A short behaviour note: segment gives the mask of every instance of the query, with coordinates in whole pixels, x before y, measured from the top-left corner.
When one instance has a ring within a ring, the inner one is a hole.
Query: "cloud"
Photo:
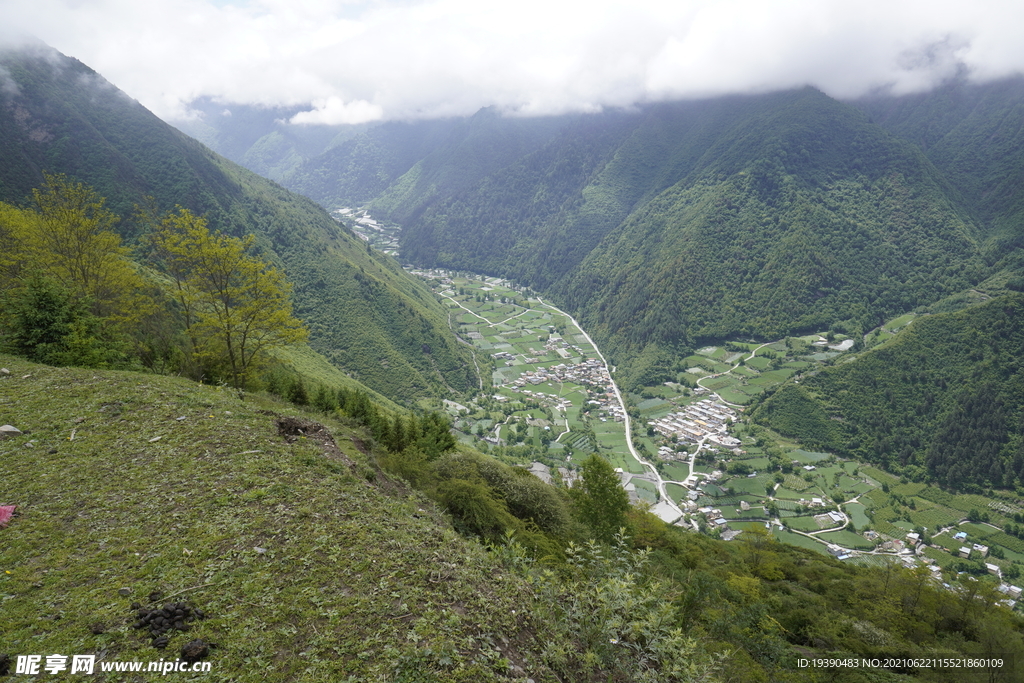
[[[0,93],[8,95],[16,96],[20,94],[20,88],[7,69],[1,66],[0,67]]]
[[[514,3],[473,0],[146,0],[5,0],[2,12],[9,32],[24,31],[85,62],[165,119],[188,115],[188,103],[203,95],[221,102],[309,108],[291,119],[292,123],[330,123],[470,114],[486,105],[525,115],[624,107],[653,100],[772,90],[812,84],[837,97],[850,97],[881,88],[900,94],[926,89],[959,72],[987,80],[1024,71],[1024,42],[1014,33],[1024,17],[1024,5],[986,0],[973,3],[913,0],[843,3],[814,0],[629,0],[593,0],[585,5],[564,0],[520,0]]]
[[[358,100],[346,103],[339,98],[331,96],[324,100],[314,101],[314,110],[297,113],[288,122],[295,124],[324,124],[328,125],[355,124],[378,120],[383,117],[383,111],[381,107],[362,100]]]

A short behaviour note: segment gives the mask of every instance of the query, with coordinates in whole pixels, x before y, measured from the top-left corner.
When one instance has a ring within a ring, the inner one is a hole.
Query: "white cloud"
[[[348,2],[335,0],[3,0],[0,25],[29,32],[91,66],[165,119],[186,115],[188,102],[205,95],[222,102],[311,107],[291,120],[297,123],[326,123],[465,114],[489,105],[529,115],[627,106],[649,100],[768,90],[811,84],[842,98],[884,87],[903,93],[928,88],[962,68],[984,80],[1024,71],[1024,44],[1014,32],[1024,18],[1024,5],[987,0],[971,3],[915,0],[842,3],[819,0],[630,0],[594,0],[586,4],[564,0],[524,0],[502,3],[477,0],[425,0]]]
[[[347,103],[337,97],[332,96],[322,100],[313,101],[314,108],[310,111],[301,112],[293,116],[289,122],[296,124],[324,124],[328,125],[355,124],[378,120],[383,117],[383,111],[381,107],[362,100],[358,100]]]

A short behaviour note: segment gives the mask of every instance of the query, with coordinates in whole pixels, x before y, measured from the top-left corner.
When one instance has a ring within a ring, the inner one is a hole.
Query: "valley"
[[[451,331],[491,359],[492,388],[464,402],[444,401],[462,442],[499,457],[527,464],[538,478],[571,484],[586,454],[595,450],[612,463],[632,501],[643,504],[664,521],[730,541],[746,530],[768,527],[776,539],[864,566],[897,562],[909,568],[924,566],[938,578],[942,569],[1000,576],[1006,597],[1020,593],[1014,585],[1024,561],[1024,542],[1016,536],[1024,511],[1008,493],[952,495],[926,485],[910,483],[865,462],[817,450],[751,422],[745,408],[790,379],[814,375],[822,368],[853,361],[861,350],[883,346],[908,329],[919,315],[911,313],[894,318],[857,339],[830,330],[763,343],[736,340],[702,348],[678,361],[676,379],[623,394],[598,346],[574,318],[528,289],[503,279],[465,272],[406,268],[425,281],[448,309]],[[344,216],[357,218],[353,230],[375,248],[393,253],[401,227],[376,222],[364,211],[349,210]]]
[[[1024,560],[1024,266],[1019,122],[1024,81],[943,87],[921,96],[846,103],[812,88],[547,117],[513,117],[491,107],[468,117],[301,129],[270,111],[208,109],[207,138],[246,170],[166,125],[82,63],[43,48],[1,52],[0,134],[0,300],[11,313],[0,320],[0,508],[14,512],[0,531],[0,599],[10,617],[0,665],[33,652],[89,651],[102,660],[206,638],[225,680],[636,681],[718,680],[808,683],[944,680],[941,672],[806,672],[795,663],[803,656],[909,654],[1024,657],[1024,621],[1016,605]],[[211,313],[209,300],[173,297],[172,264],[152,242],[188,210],[230,241],[241,240],[269,273],[280,273],[309,343],[276,346],[231,390],[226,351],[190,326],[193,311]],[[99,235],[144,282],[111,289],[144,292],[152,302],[132,325],[98,305],[87,315],[84,275],[57,282],[25,280],[30,265],[63,277],[52,231],[75,221],[54,220],[48,187],[110,209]],[[137,633],[130,612],[152,613],[164,593],[212,616],[189,634]],[[1024,680],[1020,671],[977,674],[962,680]]]

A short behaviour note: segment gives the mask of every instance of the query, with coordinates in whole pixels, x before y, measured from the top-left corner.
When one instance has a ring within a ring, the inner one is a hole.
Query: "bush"
[[[516,529],[516,520],[508,511],[504,503],[494,497],[487,486],[460,479],[442,482],[438,488],[438,500],[454,517],[457,528],[490,540],[497,540],[509,529]]]

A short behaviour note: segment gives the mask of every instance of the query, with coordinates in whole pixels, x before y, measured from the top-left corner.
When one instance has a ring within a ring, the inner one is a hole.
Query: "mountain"
[[[290,125],[286,122],[303,109],[299,107],[268,107],[233,103],[225,104],[202,96],[188,105],[192,117],[172,122],[175,127],[226,157],[262,176],[277,181],[297,168],[305,159],[318,155],[342,141],[363,131],[367,126]]]
[[[958,196],[976,219],[988,241],[987,255],[995,261],[1024,246],[1024,158],[1019,152],[1024,148],[1024,130],[1019,123],[1024,117],[1024,75],[984,84],[974,84],[959,78],[929,92],[899,97],[867,97],[852,103],[867,113],[876,124],[919,147],[957,190]]]
[[[1019,354],[1024,345],[1024,294],[1011,293],[956,312],[916,318],[909,329],[893,340],[849,363],[831,368],[786,385],[764,399],[752,416],[782,433],[841,454],[870,460],[915,479],[932,481],[954,490],[975,487],[1010,488],[1024,484],[1024,367]]]
[[[122,236],[137,244],[148,228],[134,217],[134,207],[150,196],[161,213],[181,206],[208,218],[211,227],[236,236],[253,233],[263,257],[282,267],[294,287],[295,312],[310,327],[310,345],[337,366],[375,390],[404,403],[416,397],[478,387],[469,347],[458,342],[448,328],[447,315],[427,288],[405,273],[391,258],[374,253],[351,232],[335,223],[321,207],[227,160],[164,123],[83,64],[42,45],[0,53],[0,158],[0,202],[25,203],[32,189],[43,184],[42,172],[63,173],[94,188],[122,219],[118,226]]]
[[[464,269],[511,278],[547,293],[572,312],[609,347],[618,363],[631,364],[640,356],[662,360],[704,341],[740,335],[764,339],[835,324],[851,332],[871,329],[888,316],[936,300],[978,282],[991,272],[983,256],[985,233],[959,188],[912,142],[886,131],[856,107],[809,88],[779,93],[649,105],[639,109],[541,120],[501,119],[486,111],[455,126],[441,142],[421,132],[412,146],[392,136],[387,154],[379,141],[387,127],[381,126],[305,163],[283,183],[324,203],[367,203],[376,216],[402,225],[402,258],[418,265]],[[373,182],[353,183],[350,168],[366,167],[356,150],[378,160]],[[409,134],[422,129],[402,123]]]

